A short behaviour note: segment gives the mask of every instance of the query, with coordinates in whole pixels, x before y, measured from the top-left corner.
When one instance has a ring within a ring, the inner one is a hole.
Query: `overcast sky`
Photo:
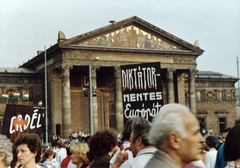
[[[110,20],[120,21],[131,17],[136,16],[192,44],[199,39],[200,48],[206,51],[197,60],[197,69],[218,72],[237,77],[237,66],[236,57],[238,56],[240,61],[240,0],[0,0],[0,67],[16,67],[37,55],[37,50],[44,50],[44,46],[48,47],[57,43],[58,32],[63,31],[67,39],[108,25]]]

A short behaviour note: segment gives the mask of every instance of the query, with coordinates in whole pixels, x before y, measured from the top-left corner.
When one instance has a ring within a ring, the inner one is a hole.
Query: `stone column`
[[[98,128],[98,110],[97,95],[97,82],[96,77],[97,79],[96,71],[98,70],[99,66],[91,66],[91,73],[92,81],[91,79],[92,83],[92,91],[95,92],[92,97],[92,113],[93,117],[92,115],[93,119],[93,133],[97,132]]]
[[[173,78],[174,80],[173,74],[174,70],[172,69],[167,69],[166,79],[167,83],[167,92],[168,100],[168,104],[171,103],[175,103],[174,87],[174,83]]]
[[[196,116],[197,114],[196,99],[196,90],[195,75],[195,71],[197,70],[193,69],[190,69],[189,72],[189,76],[188,74],[189,80],[189,95],[190,109],[192,113]]]
[[[185,73],[180,73],[177,75],[178,89],[178,103],[184,105],[185,105],[185,94],[184,85]]]
[[[61,136],[62,134],[62,112],[62,74],[61,76],[62,71],[58,69],[49,70],[48,81],[50,87],[48,87],[48,91],[50,95],[51,104],[48,105],[49,109],[51,109],[51,114],[50,112],[49,118],[51,118],[51,120],[49,120],[49,125],[51,125],[50,129],[52,130],[50,132],[55,134],[56,133],[56,125],[59,124],[61,125],[60,134]]]
[[[70,133],[71,133],[71,105],[70,88],[70,68],[72,68],[72,66],[70,65],[63,65],[62,68],[62,128],[63,138],[68,138]]]
[[[116,119],[116,127],[117,131],[122,132],[124,125],[123,109],[122,94],[121,77],[121,71],[120,67],[115,67],[114,72],[115,91],[114,96],[115,105]]]

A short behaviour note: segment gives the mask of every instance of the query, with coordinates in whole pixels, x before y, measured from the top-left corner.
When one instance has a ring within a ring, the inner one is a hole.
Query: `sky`
[[[202,55],[197,58],[197,69],[199,70],[219,72],[225,74],[237,77],[237,55],[240,61],[240,0],[0,0],[0,67],[17,67],[37,55],[37,50],[44,50],[44,45],[47,48],[57,43],[58,32],[63,31],[67,39],[71,38],[96,29],[109,25],[109,20],[121,21],[131,17],[136,16],[171,34],[192,44],[199,39],[200,48],[205,51]]]

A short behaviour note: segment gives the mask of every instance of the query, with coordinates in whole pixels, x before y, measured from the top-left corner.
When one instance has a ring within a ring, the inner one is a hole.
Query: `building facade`
[[[236,92],[235,83],[239,80],[235,77],[219,73],[208,71],[200,71],[196,73],[196,85],[197,107],[197,117],[199,121],[201,128],[206,128],[204,129],[212,130],[214,134],[218,134],[228,127],[234,126],[237,117],[236,100]],[[189,94],[188,89],[188,85],[189,84],[185,83],[186,104],[188,104],[188,100],[189,100],[188,96]]]
[[[38,73],[30,69],[24,68],[0,68],[0,94],[6,93],[10,95],[8,99],[0,99],[0,125],[2,128],[4,114],[5,112],[6,104],[10,104],[31,105],[35,105],[37,106],[39,101],[44,99],[44,74]],[[25,92],[29,94],[29,98],[25,100],[24,96]],[[15,91],[19,92],[19,96],[15,97],[14,94]]]
[[[162,75],[163,104],[172,103],[177,103],[186,104],[197,117],[198,113],[198,103],[196,93],[196,73],[196,58],[204,52],[197,44],[193,45],[137,17],[133,17],[87,33],[68,39],[66,39],[64,32],[59,32],[57,43],[46,50],[47,66],[47,87],[49,126],[49,132],[59,134],[66,138],[70,132],[81,130],[89,131],[89,64],[94,58],[99,57],[99,60],[91,63],[91,78],[93,89],[93,98],[92,102],[93,110],[93,127],[94,133],[98,128],[107,127],[115,128],[120,132],[124,125],[123,118],[122,93],[120,67],[122,65],[156,62],[160,62]],[[38,75],[43,75],[38,78],[44,81],[44,52],[38,52],[37,56],[20,66],[20,68],[33,71]],[[189,94],[186,101],[186,87]],[[41,94],[44,95],[42,81],[41,86],[42,91]]]

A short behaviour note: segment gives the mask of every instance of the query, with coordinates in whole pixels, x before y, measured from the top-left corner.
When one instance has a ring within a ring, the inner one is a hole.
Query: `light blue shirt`
[[[52,161],[46,161],[43,163],[44,167],[45,168],[60,168],[60,167],[59,163],[54,160],[50,160]]]
[[[140,150],[135,158],[131,159],[128,160],[123,163],[120,168],[144,168],[149,161],[153,156],[154,154],[157,150],[156,148],[148,148]]]

